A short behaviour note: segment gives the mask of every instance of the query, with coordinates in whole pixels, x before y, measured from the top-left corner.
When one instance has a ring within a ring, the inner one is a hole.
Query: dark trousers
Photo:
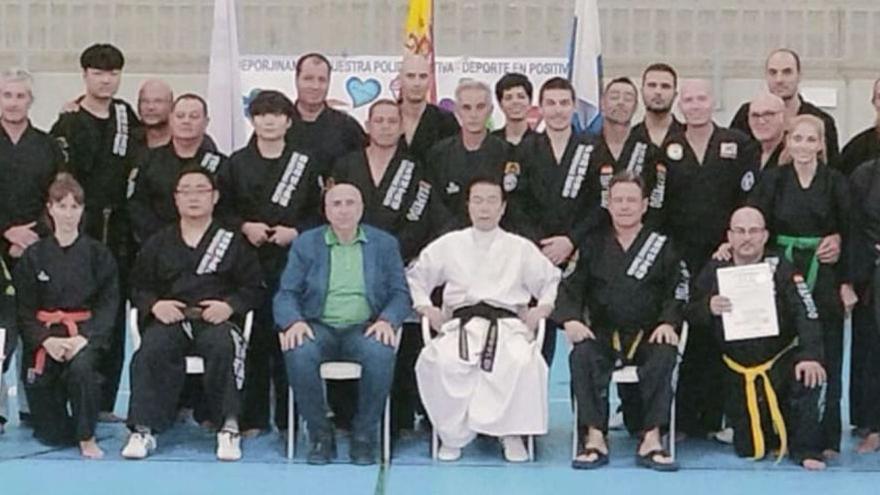
[[[39,441],[51,445],[67,445],[94,437],[99,407],[102,378],[96,367],[99,351],[87,344],[71,361],[63,363],[55,361],[47,355],[44,369],[42,374],[35,376],[26,369],[22,370],[23,376],[27,377],[25,388],[31,411],[31,419],[34,430],[34,435]],[[33,362],[34,350],[28,349],[26,355],[25,368]],[[68,414],[68,402],[72,413]]]
[[[235,352],[235,341],[230,332],[238,332],[237,328],[231,324],[212,325],[199,322],[193,322],[193,340],[189,339],[180,324],[166,325],[152,321],[143,332],[141,348],[133,355],[131,367],[131,396],[128,421],[129,427],[144,426],[156,431],[162,431],[171,427],[176,419],[180,395],[183,389],[186,376],[185,356],[191,352],[203,358],[205,370],[202,376],[204,417],[219,429],[228,417],[239,417],[241,405],[240,393],[237,387],[233,368]]]
[[[852,317],[852,332],[849,395],[850,423],[856,428],[868,428],[870,423],[869,412],[873,405],[870,401],[875,400],[880,406],[880,389],[875,392],[869,392],[875,388],[880,387],[880,380],[873,380],[872,377],[880,377],[880,361],[875,358],[880,352],[880,332],[875,322],[872,297],[873,294],[860,291],[860,298],[866,297],[868,300],[862,299],[853,310]],[[872,395],[878,399],[871,399]]]
[[[241,423],[242,430],[255,429],[268,429],[271,421],[271,391],[274,386],[274,424],[281,430],[287,429],[287,406],[288,384],[284,361],[272,314],[271,296],[262,307],[255,311],[255,319],[248,350],[244,394],[243,411]]]
[[[838,317],[824,317],[820,316],[823,325],[824,365],[827,375],[827,381],[825,392],[824,411],[821,418],[823,437],[823,448],[840,452],[841,434],[842,362],[843,358],[843,320]]]
[[[596,339],[587,339],[574,345],[569,357],[573,391],[578,403],[578,423],[580,428],[591,427],[607,431],[608,425],[608,393],[611,376],[614,369],[615,356],[609,335],[599,334]],[[676,363],[677,351],[676,347],[668,344],[653,344],[645,342],[638,346],[633,362],[638,368],[638,389],[642,407],[640,419],[645,430],[668,426],[672,396],[671,378]]]
[[[392,384],[395,359],[395,349],[364,335],[365,325],[357,325],[344,328],[333,328],[317,322],[309,322],[316,338],[307,340],[304,344],[284,353],[288,376],[294,388],[296,407],[305,420],[312,435],[324,435],[330,431],[327,402],[325,398],[323,381],[320,376],[320,366],[323,362],[339,360],[359,363],[362,369],[358,387],[357,407],[352,422],[352,436],[359,441],[373,442],[377,436],[379,421]]]
[[[723,378],[724,368],[719,347],[711,335],[710,329],[691,326],[689,330],[689,338],[680,369],[677,397],[677,428],[690,436],[702,437],[711,432],[720,430],[723,416],[725,391]]]
[[[424,409],[420,399],[414,368],[419,354],[423,346],[420,324],[416,323],[404,323],[395,365],[391,404],[391,411],[392,427],[395,432],[401,429],[413,429],[416,410],[423,413]]]
[[[805,459],[820,459],[823,441],[823,433],[819,415],[820,387],[809,389],[801,382],[796,380],[794,371],[796,348],[779,359],[773,367],[768,371],[786,427],[791,458],[798,464]],[[743,376],[728,368],[724,375],[727,386],[726,416],[734,430],[734,445],[737,456],[750,457],[755,454],[745,393]],[[757,379],[756,384],[766,455],[779,446],[779,440],[773,428],[762,381]]]

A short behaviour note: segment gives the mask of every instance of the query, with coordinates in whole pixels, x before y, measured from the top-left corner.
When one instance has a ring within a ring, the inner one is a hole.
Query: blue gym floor
[[[158,437],[159,450],[146,461],[124,461],[119,454],[127,433],[122,425],[99,425],[98,439],[107,456],[101,461],[80,460],[77,448],[53,449],[41,445],[31,438],[30,431],[12,423],[0,438],[0,495],[27,495],[40,493],[149,495],[200,494],[383,494],[524,495],[573,493],[579,491],[599,494],[644,492],[659,495],[770,493],[799,495],[845,493],[849,495],[876,493],[880,477],[880,454],[858,455],[853,452],[855,442],[846,428],[842,456],[823,473],[806,473],[785,459],[777,465],[771,460],[759,462],[736,458],[731,447],[706,440],[688,440],[678,443],[678,459],[683,469],[675,474],[654,473],[634,466],[635,441],[620,431],[611,433],[611,465],[597,471],[587,472],[570,470],[571,416],[568,395],[569,376],[564,342],[560,339],[551,373],[550,433],[537,441],[537,462],[510,466],[502,460],[497,440],[479,439],[466,449],[459,463],[435,465],[429,457],[429,436],[423,431],[396,441],[391,468],[351,466],[340,461],[348,459],[345,438],[340,438],[339,463],[317,468],[304,463],[302,447],[292,464],[284,458],[284,440],[276,433],[243,440],[244,459],[237,463],[220,463],[215,460],[213,434],[187,422]],[[128,397],[125,378],[116,411],[124,414]],[[12,417],[18,417],[13,398]],[[844,404],[844,417],[849,417]]]

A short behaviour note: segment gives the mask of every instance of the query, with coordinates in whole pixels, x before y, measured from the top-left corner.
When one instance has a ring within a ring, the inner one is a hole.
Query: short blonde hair
[[[823,121],[819,118],[815,116],[807,114],[802,114],[794,117],[789,120],[787,128],[787,132],[785,140],[786,145],[780,156],[779,164],[789,164],[793,162],[793,159],[788,148],[788,142],[794,129],[801,124],[807,124],[814,128],[818,135],[821,147],[817,155],[819,161],[827,163],[827,145],[825,141],[825,126]]]

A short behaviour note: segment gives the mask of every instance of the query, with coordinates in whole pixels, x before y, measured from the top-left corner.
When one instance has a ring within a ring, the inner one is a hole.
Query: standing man
[[[52,127],[51,134],[57,138],[67,159],[67,167],[84,189],[86,200],[84,216],[84,232],[108,246],[116,259],[120,278],[120,292],[127,293],[129,268],[133,261],[134,251],[126,200],[129,182],[138,152],[135,131],[140,128],[140,122],[129,104],[115,97],[120,83],[124,60],[122,52],[111,44],[94,44],[86,49],[79,58],[86,91],[75,111],[63,113]],[[124,305],[120,305],[119,315],[107,351],[100,359],[98,369],[105,378],[99,420],[118,421],[113,412],[123,362],[125,325]]]
[[[47,201],[47,189],[65,160],[56,141],[46,133],[31,126],[29,118],[29,111],[33,102],[33,78],[27,71],[20,69],[9,69],[0,73],[0,235],[0,316],[0,326],[7,329],[4,366],[0,373],[9,369],[13,362],[12,356],[17,342],[17,329],[15,307],[15,292],[11,276],[14,265],[25,249],[50,232],[41,220]],[[7,418],[5,380],[0,388],[0,433]],[[19,393],[20,414],[28,414],[24,393]]]
[[[138,93],[138,113],[144,126],[145,144],[147,148],[155,148],[168,144],[171,140],[171,128],[169,122],[173,104],[173,93],[171,88],[165,81],[158,79],[148,79],[142,83]]]
[[[762,93],[749,102],[748,119],[749,125],[756,139],[760,144],[760,170],[763,171],[777,167],[779,163],[780,156],[785,146],[784,141],[786,130],[785,106],[783,100],[777,96],[769,93]]]
[[[402,116],[402,140],[404,147],[417,162],[424,164],[429,149],[436,143],[445,138],[456,135],[459,131],[459,125],[454,115],[427,101],[427,96],[432,84],[430,60],[423,55],[408,54],[403,57],[399,75],[400,85],[400,109]]]
[[[249,103],[249,113],[255,136],[247,145],[233,154],[226,167],[220,170],[218,179],[222,196],[226,197],[230,223],[257,249],[264,278],[268,286],[268,292],[255,312],[254,328],[249,345],[242,418],[242,430],[247,435],[271,426],[271,390],[274,385],[275,409],[274,423],[281,432],[286,428],[288,384],[282,355],[272,314],[272,297],[277,290],[280,276],[285,266],[290,245],[302,232],[320,223],[320,207],[319,164],[312,153],[294,144],[293,140],[285,140],[285,135],[295,119],[294,105],[281,91],[263,90]]]
[[[492,134],[505,140],[515,147],[528,135],[534,134],[528,122],[528,113],[531,107],[533,95],[533,87],[527,76],[520,73],[507,73],[499,79],[495,86],[495,94],[498,104],[505,116],[505,126],[492,132]]]
[[[871,102],[876,114],[875,121],[875,125],[861,132],[852,138],[844,147],[841,155],[840,164],[840,170],[847,175],[851,174],[858,166],[867,161],[872,160],[880,156],[880,131],[877,125],[880,120],[880,79],[876,79],[873,86]]]
[[[690,79],[682,84],[679,106],[685,118],[685,131],[669,139],[664,149],[669,170],[664,230],[675,242],[689,269],[694,273],[699,272],[722,242],[730,214],[745,201],[746,194],[751,191],[757,177],[759,160],[757,144],[740,132],[717,126],[712,120],[714,104],[710,81]],[[718,348],[706,331],[692,325],[693,332],[682,364],[679,397],[678,421],[683,433],[694,436],[705,436],[720,429],[723,395],[720,388],[722,365]]]
[[[648,66],[644,71],[642,77],[642,94],[645,111],[644,120],[633,129],[634,134],[644,139],[648,139],[657,146],[662,148],[670,137],[683,131],[684,127],[673,114],[672,110],[677,94],[677,87],[678,77],[674,67],[664,63],[655,63]]]
[[[172,136],[169,144],[149,151],[139,165],[133,194],[129,203],[129,207],[135,239],[140,243],[145,242],[149,237],[167,224],[174,222],[178,218],[173,197],[175,183],[180,171],[189,165],[199,165],[214,176],[225,166],[226,157],[218,152],[207,150],[205,135],[209,119],[207,104],[200,96],[190,93],[179,96],[174,102],[170,122]]]
[[[837,130],[833,117],[816,106],[804,100],[799,93],[799,85],[801,78],[801,64],[799,55],[792,50],[785,48],[779,48],[770,53],[765,64],[765,78],[769,92],[781,98],[785,105],[785,113],[786,121],[797,115],[806,114],[817,116],[823,121],[825,128],[825,140],[827,148],[827,162],[834,168],[841,166],[838,160],[839,156],[839,146]],[[730,127],[744,132],[754,139],[755,135],[748,121],[749,103],[744,103],[739,109],[731,122]]]
[[[313,150],[316,160],[323,168],[320,172],[322,177],[329,174],[329,168],[336,159],[352,151],[361,149],[365,143],[364,131],[356,120],[348,114],[329,107],[326,100],[329,88],[331,72],[331,63],[324,55],[317,53],[309,53],[297,59],[295,79],[297,98],[295,103],[294,120],[287,134],[287,139],[300,148]]]

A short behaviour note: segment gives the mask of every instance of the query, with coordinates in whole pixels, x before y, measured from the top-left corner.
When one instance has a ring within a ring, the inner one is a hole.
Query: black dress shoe
[[[354,465],[364,466],[376,464],[375,454],[375,450],[372,442],[366,441],[361,441],[352,439],[349,452],[351,461]]]
[[[332,432],[315,435],[311,448],[307,458],[307,463],[315,465],[323,465],[327,464],[332,460],[336,458],[335,434]]]

